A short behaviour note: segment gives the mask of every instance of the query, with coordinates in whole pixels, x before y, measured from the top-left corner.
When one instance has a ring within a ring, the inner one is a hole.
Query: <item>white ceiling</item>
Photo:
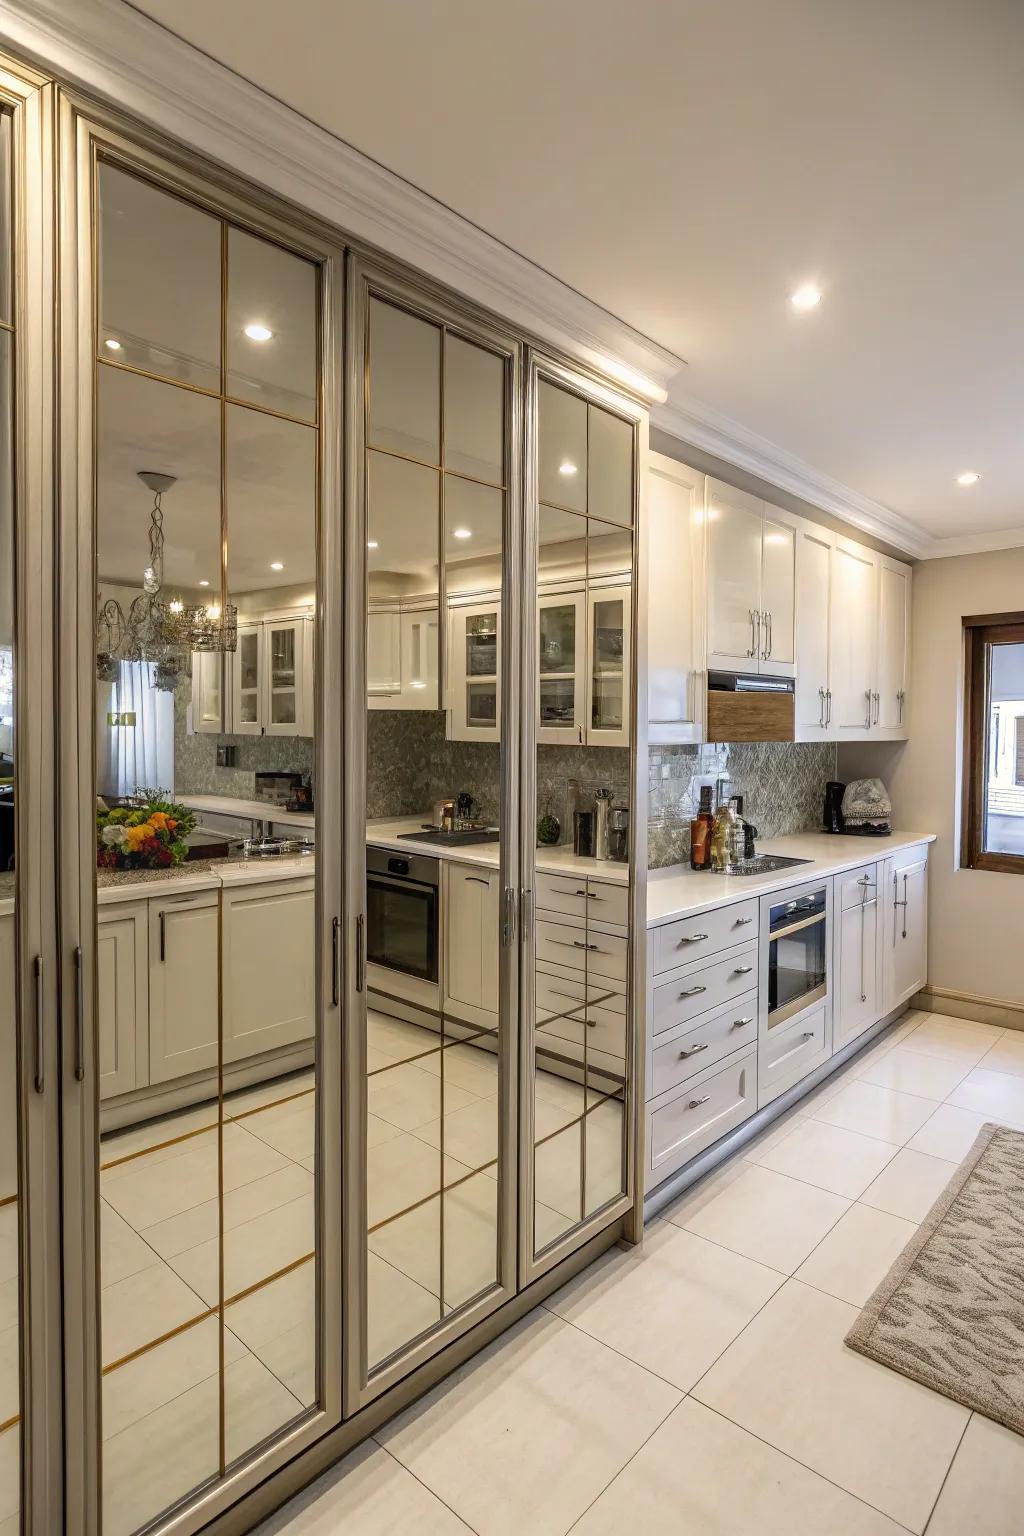
[[[1024,529],[1024,436],[1020,429],[1024,321],[1019,272],[1024,239],[1024,8],[1018,0],[737,0],[650,0],[630,7],[612,0],[520,0],[513,6],[469,0],[380,0],[361,6],[310,0],[284,7],[241,0],[140,0],[139,9],[427,192],[688,361],[671,391],[693,399],[939,539]],[[796,316],[786,297],[808,279],[825,292],[819,310]],[[985,476],[970,492],[953,482],[967,468]]]

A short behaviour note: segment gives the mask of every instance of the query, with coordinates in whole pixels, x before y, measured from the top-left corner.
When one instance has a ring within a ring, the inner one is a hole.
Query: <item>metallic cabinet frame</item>
[[[0,100],[12,117],[14,338],[12,366],[14,527],[16,809],[15,992],[18,1149],[21,1515],[25,1536],[47,1536],[60,1529],[63,1516],[62,1479],[59,1097],[54,779],[55,703],[53,687],[53,407],[49,363],[53,350],[53,291],[55,259],[52,223],[54,89],[33,70],[0,57]]]
[[[499,881],[503,893],[518,890],[518,849],[512,831],[517,824],[519,762],[513,747],[519,710],[518,638],[521,624],[520,537],[521,343],[514,333],[443,289],[383,258],[349,257],[346,449],[346,530],[353,562],[359,560],[362,576],[359,605],[350,616],[359,633],[349,632],[349,681],[353,702],[346,747],[362,767],[366,752],[365,664],[366,552],[365,404],[367,392],[369,304],[377,296],[464,337],[504,359],[506,396],[504,516],[502,562],[501,847]],[[512,927],[501,945],[499,975],[500,1082],[500,1179],[498,1283],[371,1373],[366,1358],[366,995],[350,995],[345,1056],[347,1203],[345,1222],[346,1415],[355,1414],[514,1297],[517,1287],[515,1233],[516,1210],[518,1061],[516,932]],[[348,873],[353,910],[365,920],[364,856],[361,849]],[[440,649],[439,707],[443,702],[446,624],[441,524]],[[365,826],[365,783],[357,801],[347,808],[354,827]]]
[[[64,91],[59,98],[59,242],[64,259],[59,292],[60,532],[60,680],[59,827],[63,856],[60,874],[65,1327],[67,1531],[89,1536],[100,1529],[99,1247],[95,853],[93,839],[95,792],[94,619],[96,581],[94,520],[96,319],[93,303],[96,243],[94,181],[98,160],[112,162],[315,263],[320,268],[320,365],[316,633],[316,774],[319,787],[317,878],[317,1153],[317,1300],[321,1403],[160,1519],[160,1530],[189,1536],[341,1421],[341,1046],[344,1016],[332,971],[332,924],[343,917],[342,775],[351,772],[343,755],[342,617],[350,572],[343,563],[340,443],[344,255],[333,233],[247,188],[240,198],[234,180],[188,157],[115,114]],[[76,986],[84,1025],[81,1061],[75,1047]]]
[[[541,381],[554,383],[632,423],[634,452],[632,624],[636,644],[630,682],[631,823],[630,832],[630,926],[627,975],[628,1017],[626,1094],[623,1153],[626,1186],[622,1195],[576,1225],[540,1253],[534,1252],[534,1095],[527,1088],[520,1102],[520,1284],[527,1285],[560,1263],[609,1224],[624,1218],[626,1239],[634,1243],[642,1240],[642,1107],[644,1103],[644,1033],[646,929],[646,735],[645,554],[642,537],[641,473],[647,461],[648,411],[602,379],[535,347],[528,353],[524,445],[524,491],[523,591],[530,595],[529,613],[538,590],[537,545],[539,518],[538,471],[538,392]],[[532,1085],[535,1029],[535,955],[536,763],[537,711],[533,681],[537,674],[537,626],[531,617],[522,630],[521,751],[521,910],[520,983],[521,1081]]]

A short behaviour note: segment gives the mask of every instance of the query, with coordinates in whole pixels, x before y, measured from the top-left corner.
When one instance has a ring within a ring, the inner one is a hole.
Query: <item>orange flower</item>
[[[169,823],[169,819],[165,813],[161,811],[156,811],[150,814],[148,823],[151,828],[157,831],[168,829]]]

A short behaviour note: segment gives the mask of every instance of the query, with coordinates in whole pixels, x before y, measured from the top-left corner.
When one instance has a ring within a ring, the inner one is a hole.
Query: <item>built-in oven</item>
[[[367,847],[367,943],[368,979],[371,989],[434,1009],[439,1005],[439,860],[428,856],[399,853],[380,847]]]
[[[816,1002],[827,997],[829,988],[829,885],[802,888],[796,894],[776,899],[764,897],[762,912],[763,988],[762,1016],[769,1030],[791,1019]]]

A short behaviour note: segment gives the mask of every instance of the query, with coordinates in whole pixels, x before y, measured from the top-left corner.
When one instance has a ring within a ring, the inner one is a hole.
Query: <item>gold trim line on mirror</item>
[[[166,375],[153,372],[134,365],[97,355],[94,362],[102,366],[221,402],[226,405],[248,410],[315,431],[319,430],[318,418],[313,419],[298,417],[252,401],[241,399],[220,390],[198,385]]]

